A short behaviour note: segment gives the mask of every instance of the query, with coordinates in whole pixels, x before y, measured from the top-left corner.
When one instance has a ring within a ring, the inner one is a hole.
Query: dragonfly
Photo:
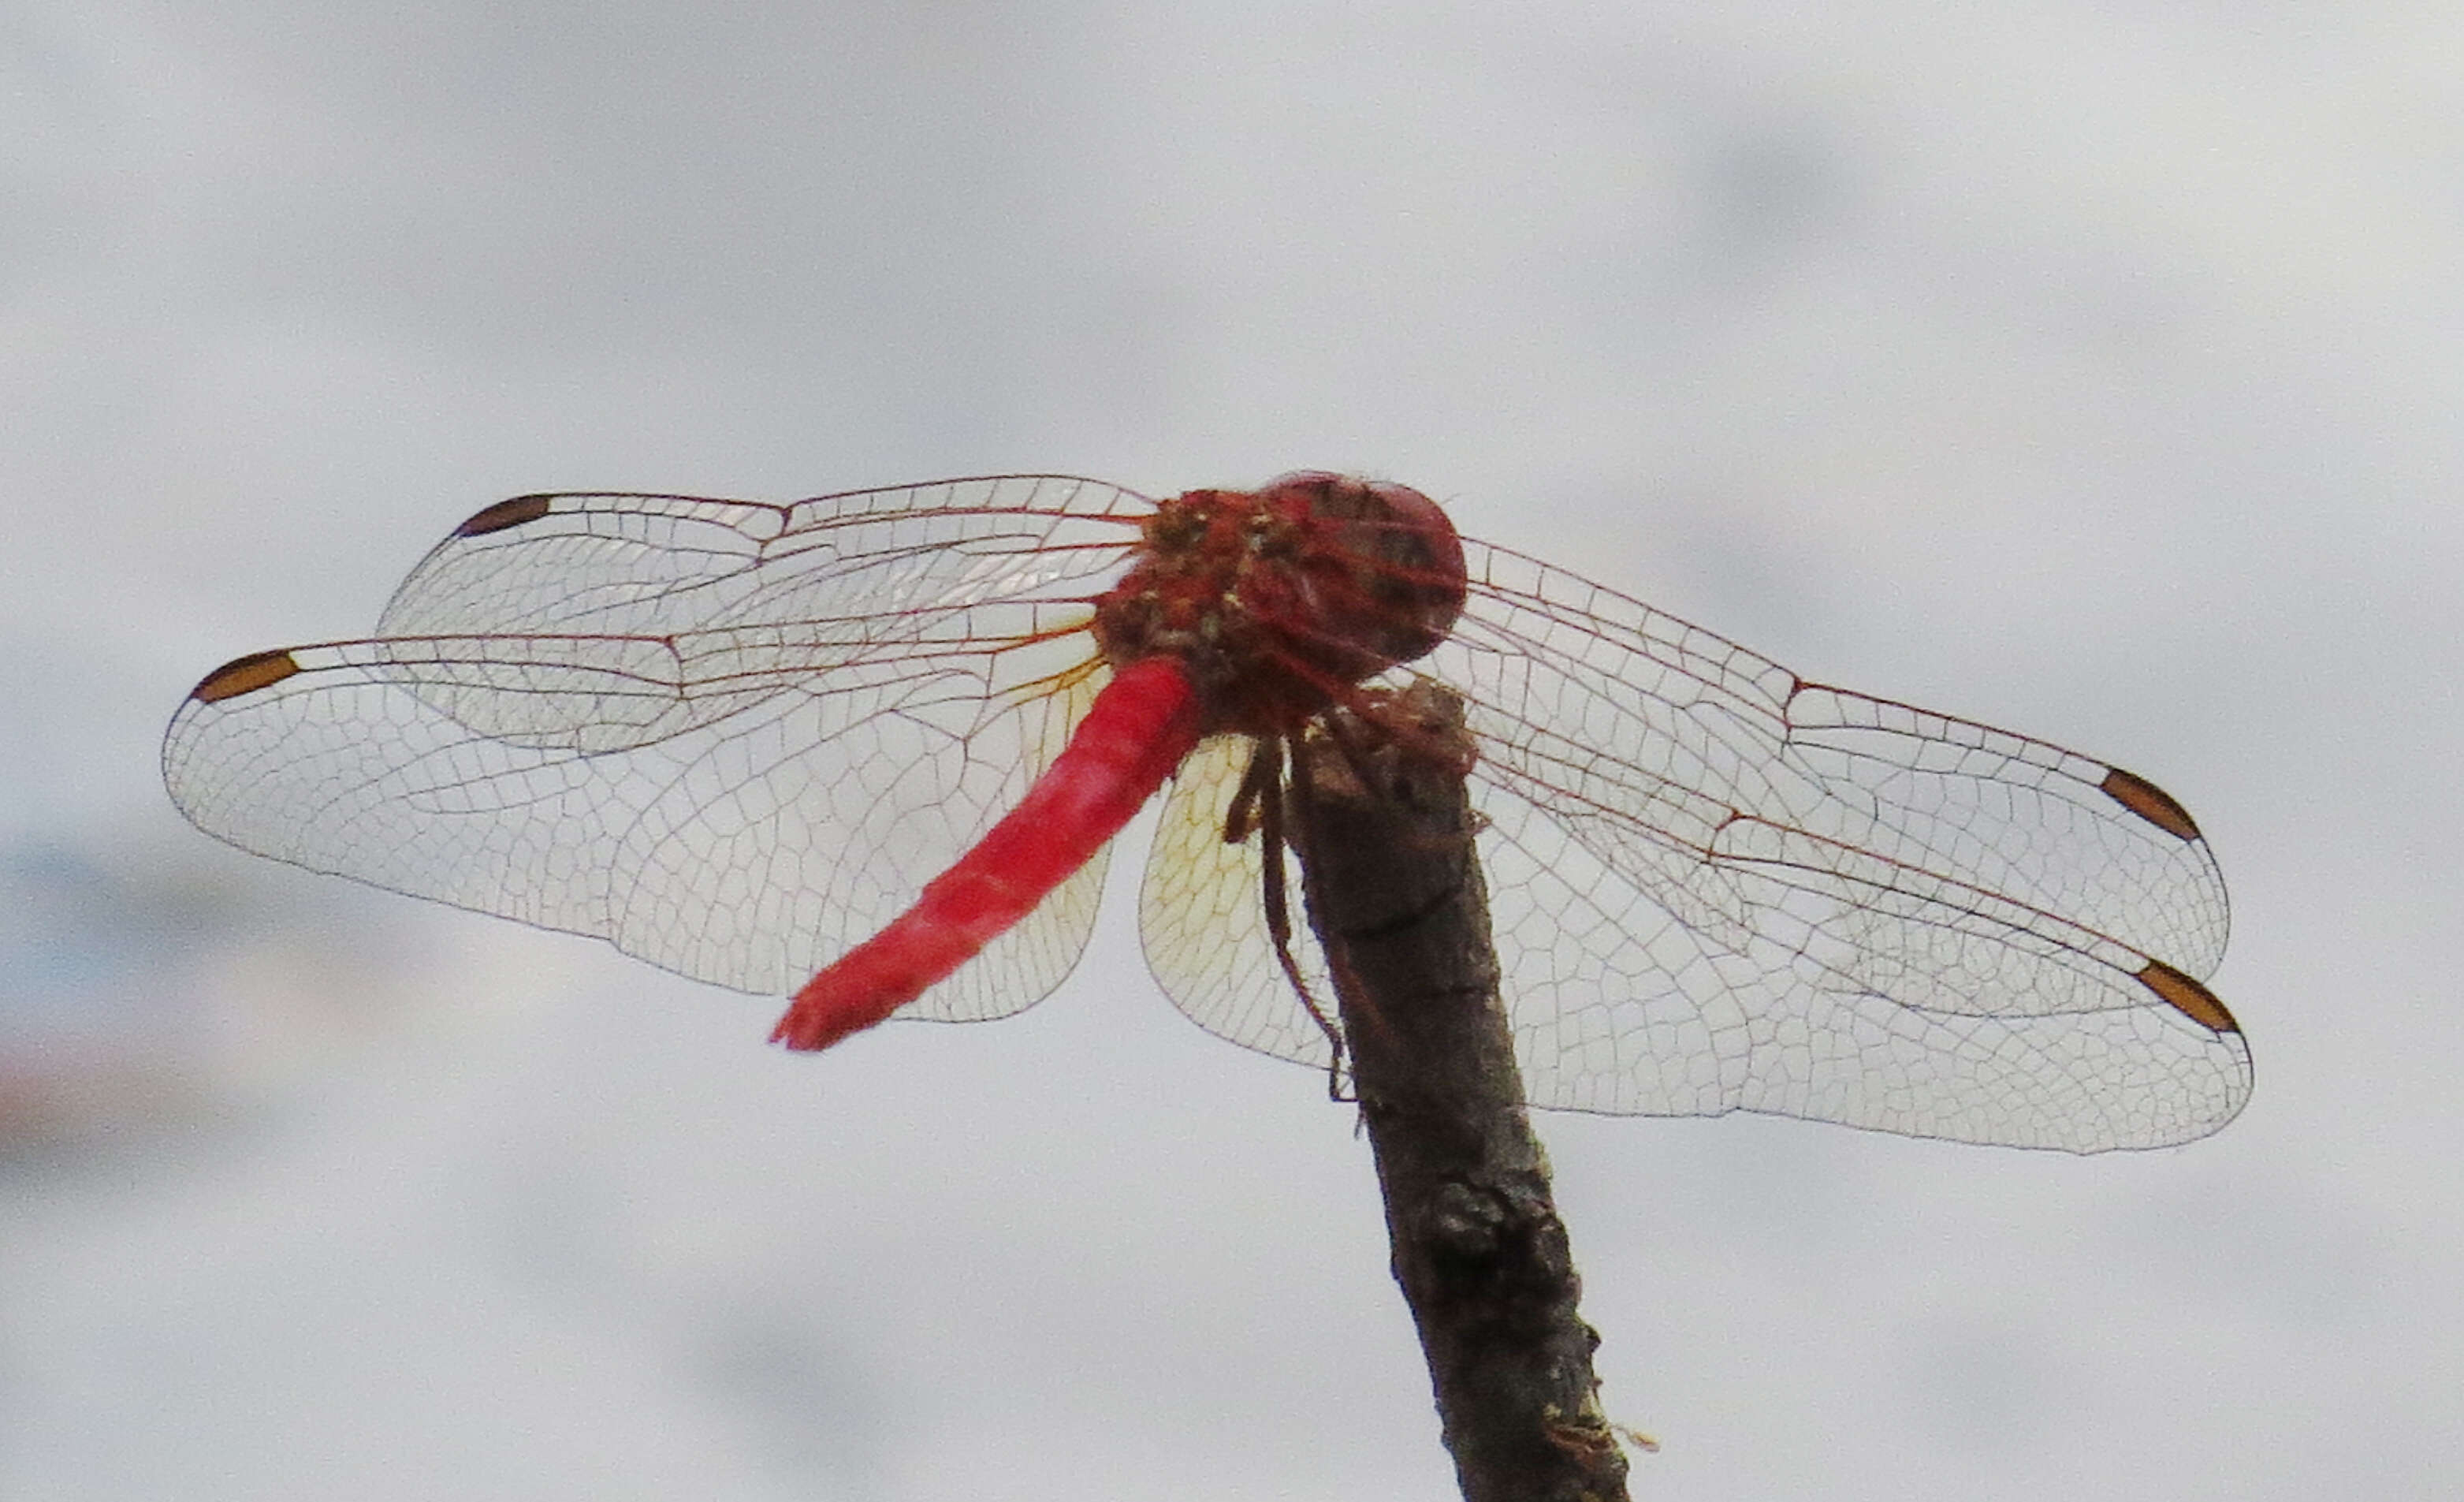
[[[1717,634],[1516,550],[1463,539],[1428,497],[1401,485],[1300,471],[1254,491],[1195,490],[1158,499],[1086,477],[1013,474],[843,493],[780,504],[644,493],[524,495],[480,510],[429,553],[396,590],[373,636],[251,653],[208,674],[170,722],[162,765],[173,802],[200,828],[249,851],[446,903],[590,937],[700,982],[794,998],[774,1039],[820,1049],[890,1017],[970,1022],[1015,1013],[1060,987],[1089,941],[1114,837],[1160,799],[1138,899],[1141,948],[1159,987],[1200,1027],[1262,1053],[1338,1071],[1341,1025],[1322,1012],[1325,956],[1280,910],[1285,749],[1329,716],[1422,680],[1460,696],[1507,1015],[1531,1104],[1612,1115],[1768,1114],[1928,1138],[2086,1153],[2173,1144],[2216,1131],[2249,1097],[2252,1059],[2239,1025],[2209,986],[2230,926],[2219,867],[2185,806],[2142,776],[2037,740],[1805,678]]]

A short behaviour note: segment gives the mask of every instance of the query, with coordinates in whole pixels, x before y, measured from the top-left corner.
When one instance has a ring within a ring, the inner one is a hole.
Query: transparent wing
[[[198,827],[247,850],[425,897],[609,939],[627,952],[690,976],[750,991],[782,993],[892,917],[1019,797],[1064,742],[1101,681],[1084,628],[1090,599],[1118,573],[1145,500],[1093,481],[1022,475],[840,496],[779,507],[673,497],[589,495],[517,497],[476,515],[413,570],[383,615],[380,638],[262,653],[210,674],[171,723],[163,759],[173,800]],[[953,1018],[1013,1012],[1055,986],[1085,943],[1103,878],[1100,859],[910,1013]]]
[[[1205,741],[1185,762],[1169,787],[1140,887],[1140,928],[1143,952],[1158,983],[1180,1009],[1206,1029],[1236,1043],[1282,1058],[1326,1068],[1331,1049],[1323,1029],[1302,1005],[1274,957],[1262,902],[1264,858],[1261,840],[1225,841],[1226,820],[1245,769],[1251,742],[1241,737],[1220,737]],[[1334,1001],[1323,958],[1305,918],[1296,870],[1290,883],[1291,949],[1319,1005],[1331,1009]]]
[[[1474,777],[1495,931],[1527,1087],[1534,1104],[1616,1114],[1708,1115],[1745,1109],[1929,1137],[2083,1151],[2180,1141],[2211,1131],[2237,1112],[2251,1086],[2250,1055],[2228,1012],[2198,983],[2222,955],[2226,898],[2211,854],[2180,806],[2139,778],[2039,741],[1816,684],[1646,605],[1516,554],[1472,545],[1473,597],[1453,637],[1415,668],[1463,693],[1482,758]],[[1208,948],[1168,928],[1150,900],[1148,946],[1178,957],[1157,974],[1200,1025],[1267,1052],[1323,1063],[1324,1042],[1284,991],[1260,924]],[[1211,889],[1218,876],[1149,873],[1150,893]],[[1221,866],[1193,834],[1157,856]]]

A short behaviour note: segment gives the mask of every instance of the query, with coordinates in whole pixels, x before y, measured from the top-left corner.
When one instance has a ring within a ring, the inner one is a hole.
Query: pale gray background
[[[1171,1011],[1136,959],[1123,865],[1094,952],[1059,996],[1004,1025],[890,1027],[815,1060],[761,1047],[776,1003],[698,988],[604,951],[257,863],[186,828],[155,779],[159,727],[201,673],[243,650],[364,631],[395,580],[464,514],[522,489],[617,485],[772,497],[994,469],[1061,468],[1155,491],[1331,466],[1398,477],[1447,499],[1464,531],[1551,555],[1824,677],[2060,740],[2155,778],[2197,812],[2237,898],[2235,944],[2216,983],[2255,1040],[2257,1095],[2223,1136],[2178,1151],[2084,1160],[1910,1141],[1784,1121],[1547,1120],[1615,1415],[1663,1439],[1637,1486],[1649,1498],[2434,1497],[2464,1487],[2457,860],[2464,837],[2456,415],[2464,407],[2464,11],[2434,5],[1576,5],[636,7],[14,0],[0,29],[0,1493],[11,1497],[1356,1498],[1450,1495],[1410,1326],[1389,1282],[1366,1148],[1312,1075],[1213,1042]]]

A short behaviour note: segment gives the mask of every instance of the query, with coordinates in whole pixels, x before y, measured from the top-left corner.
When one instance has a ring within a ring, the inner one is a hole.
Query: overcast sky
[[[2251,1036],[2258,1087],[2241,1120],[2188,1148],[2082,1160],[1908,1140],[1783,1120],[1545,1118],[1613,1417],[1661,1437],[1635,1489],[1653,1498],[2432,1497],[2464,1488],[2464,1114],[2459,1095],[2459,419],[2464,408],[2464,21],[2424,5],[1391,5],[831,7],[16,3],[0,26],[0,1492],[11,1497],[1345,1498],[1450,1494],[1418,1349],[1390,1281],[1367,1148],[1314,1075],[1215,1042],[1173,1012],[1138,961],[1125,859],[1093,949],[1070,983],[1023,1018],[976,1027],[890,1027],[815,1059],[763,1048],[776,1002],[695,986],[604,950],[253,861],[187,828],[160,789],[159,730],[201,673],[242,651],[364,632],[397,579],[465,514],[517,491],[603,486],[773,497],[993,470],[1065,470],[1158,493],[1317,466],[1391,475],[1445,499],[1464,532],[1550,556],[1824,678],[2050,738],[2153,778],[2196,812],[2234,894],[2234,942],[2214,983]]]

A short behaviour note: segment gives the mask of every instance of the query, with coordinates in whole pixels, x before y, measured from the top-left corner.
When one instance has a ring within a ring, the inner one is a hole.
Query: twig
[[[1599,1337],[1577,1314],[1579,1282],[1552,1199],[1546,1156],[1530,1131],[1503,1005],[1464,779],[1473,760],[1458,698],[1421,683],[1309,736],[1296,749],[1292,773],[1293,824],[1309,919],[1329,959],[1359,1101],[1386,1203],[1393,1268],[1419,1332],[1446,1443],[1466,1502],[1625,1502],[1627,1461],[1597,1403],[1591,1358]]]

